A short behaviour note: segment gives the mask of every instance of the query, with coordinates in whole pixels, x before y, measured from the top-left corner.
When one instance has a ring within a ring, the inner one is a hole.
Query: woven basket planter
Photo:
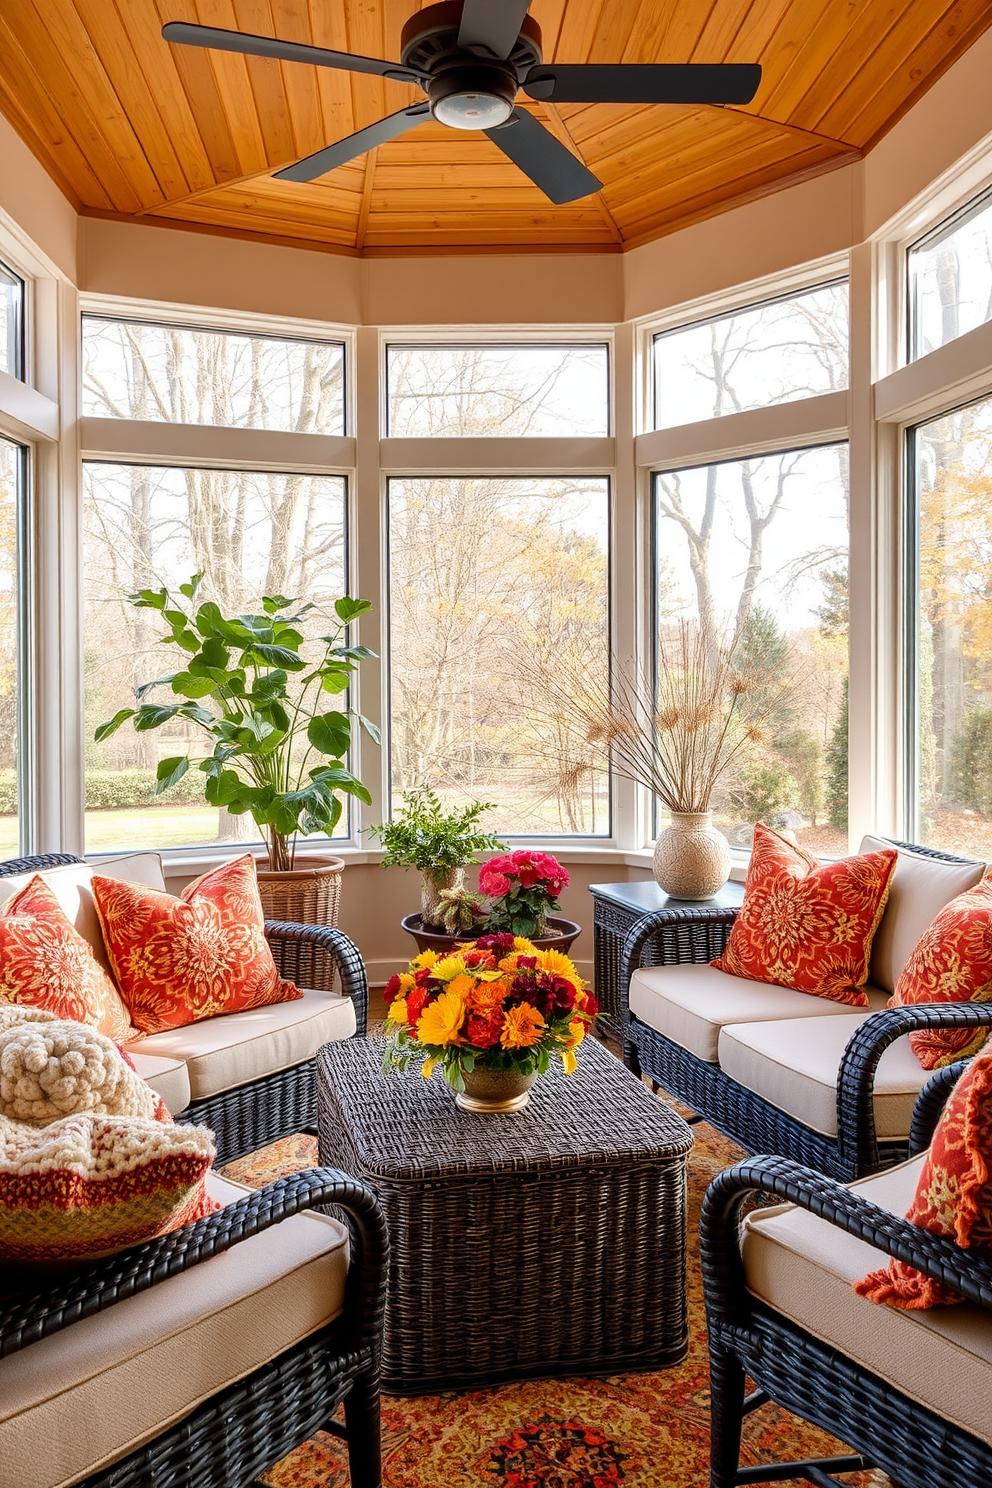
[[[337,927],[344,860],[330,855],[306,859],[307,866],[279,872],[272,871],[259,864],[257,874],[260,896],[266,920]]]

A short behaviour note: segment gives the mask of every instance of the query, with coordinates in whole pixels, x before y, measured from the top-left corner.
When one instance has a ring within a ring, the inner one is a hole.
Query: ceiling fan
[[[482,131],[554,204],[564,204],[600,190],[602,182],[530,113],[513,106],[519,89],[532,99],[556,103],[684,104],[745,104],[754,97],[762,72],[758,64],[543,64],[540,27],[527,13],[531,0],[443,0],[413,14],[402,30],[400,64],[263,36],[182,22],[166,23],[161,34],[168,42],[371,74],[419,86],[427,97],[273,174],[279,180],[310,181],[431,119],[457,129]]]

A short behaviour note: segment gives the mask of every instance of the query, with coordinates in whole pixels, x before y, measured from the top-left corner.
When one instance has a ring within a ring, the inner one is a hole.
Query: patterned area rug
[[[689,1164],[691,1270],[689,1295],[691,1343],[688,1358],[677,1367],[660,1373],[515,1384],[462,1394],[383,1399],[384,1488],[612,1488],[707,1488],[709,1408],[705,1326],[695,1230],[701,1198],[711,1177],[743,1154],[708,1126],[699,1125]],[[746,1421],[744,1462],[832,1455],[843,1450],[835,1441],[790,1414],[769,1404]],[[344,1445],[328,1434],[319,1433],[263,1477],[274,1488],[349,1488]],[[256,1186],[316,1163],[316,1141],[302,1136],[283,1141],[225,1169],[231,1178]],[[887,1476],[878,1472],[848,1475],[842,1480],[852,1488],[894,1488]]]

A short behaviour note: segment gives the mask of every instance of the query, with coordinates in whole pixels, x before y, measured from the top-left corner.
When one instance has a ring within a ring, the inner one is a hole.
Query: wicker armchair
[[[375,1197],[365,1186],[331,1169],[315,1169],[284,1178],[179,1231],[48,1281],[37,1293],[5,1291],[0,1303],[0,1361],[65,1330],[68,1359],[78,1361],[87,1351],[71,1334],[89,1319],[129,1300],[315,1205],[333,1205],[346,1218],[350,1234],[350,1258],[341,1315],[203,1402],[148,1441],[87,1476],[71,1478],[75,1488],[249,1488],[261,1473],[320,1429],[347,1439],[353,1488],[380,1488],[379,1363],[387,1254],[385,1223]],[[7,1468],[27,1450],[16,1440],[22,1417],[0,1419],[0,1460]],[[65,1441],[78,1425],[82,1442],[75,1455],[92,1452],[86,1420],[74,1421],[72,1408],[59,1408],[58,1437]],[[18,1364],[0,1365],[9,1383],[18,1378]],[[329,1419],[343,1399],[345,1427]],[[120,1400],[114,1415],[126,1416],[128,1401]],[[155,1379],[148,1380],[150,1398],[156,1400]],[[130,1345],[126,1319],[118,1325]],[[111,1431],[126,1429],[115,1421]]]
[[[316,1130],[315,1060],[310,1060],[188,1105],[180,1119],[210,1127],[216,1136],[218,1166],[230,1162],[281,1138],[303,1130]],[[341,931],[325,927],[268,921],[264,929],[281,977],[317,991],[333,991],[336,977],[341,994],[353,999],[357,1037],[365,1036],[368,1012],[368,987],[364,966],[356,945]],[[28,873],[66,865],[81,864],[86,860],[71,854],[47,854],[0,862],[0,876]]]
[[[902,1202],[915,1185],[916,1163],[847,1187],[781,1158],[759,1156],[724,1171],[708,1189],[700,1221],[701,1254],[709,1333],[712,1425],[711,1488],[793,1479],[825,1486],[837,1482],[832,1475],[878,1466],[903,1488],[955,1488],[992,1482],[992,1419],[985,1404],[992,1391],[992,1260],[915,1226],[875,1199],[901,1182]],[[740,1467],[742,1417],[771,1399],[837,1436],[856,1450],[851,1457]],[[855,1297],[850,1281],[885,1264],[888,1256],[902,1260],[957,1289],[967,1299],[964,1307],[908,1314]],[[925,1088],[915,1110],[911,1144],[915,1152],[925,1149],[942,1105],[964,1063],[938,1074]],[[767,1238],[782,1224],[792,1226],[791,1244],[801,1250],[790,1282],[782,1276],[793,1262],[784,1250],[777,1277]],[[748,1195],[757,1189],[797,1207],[796,1211],[758,1210],[748,1218],[741,1238],[741,1210]],[[837,1289],[833,1299],[820,1295],[819,1310],[832,1314],[813,1331],[809,1319],[824,1278]],[[840,1260],[819,1267],[810,1258],[817,1250]],[[952,1368],[939,1352],[945,1336],[956,1361]],[[966,1392],[980,1397],[977,1406],[961,1405]],[[758,1388],[745,1399],[745,1373]],[[765,1252],[753,1248],[764,1226]]]
[[[908,1138],[879,1137],[876,1127],[875,1078],[885,1050],[917,1028],[992,1026],[992,1004],[938,1004],[878,1010],[862,1021],[841,1055],[837,1079],[835,1136],[814,1128],[736,1081],[716,1062],[706,1061],[631,1014],[630,981],[637,968],[707,963],[722,953],[738,910],[700,907],[666,909],[643,917],[628,933],[621,956],[620,992],[624,1063],[635,1073],[645,1075],[749,1152],[773,1153],[846,1182],[903,1160],[910,1152]],[[919,855],[957,865],[965,860],[905,844],[893,844]]]

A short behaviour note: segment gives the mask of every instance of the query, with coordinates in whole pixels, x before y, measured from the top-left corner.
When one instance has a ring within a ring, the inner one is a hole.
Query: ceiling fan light
[[[496,127],[506,122],[513,110],[513,102],[494,94],[476,91],[469,91],[451,94],[435,102],[433,110],[435,118],[440,122],[451,127],[466,130],[484,130]]]

